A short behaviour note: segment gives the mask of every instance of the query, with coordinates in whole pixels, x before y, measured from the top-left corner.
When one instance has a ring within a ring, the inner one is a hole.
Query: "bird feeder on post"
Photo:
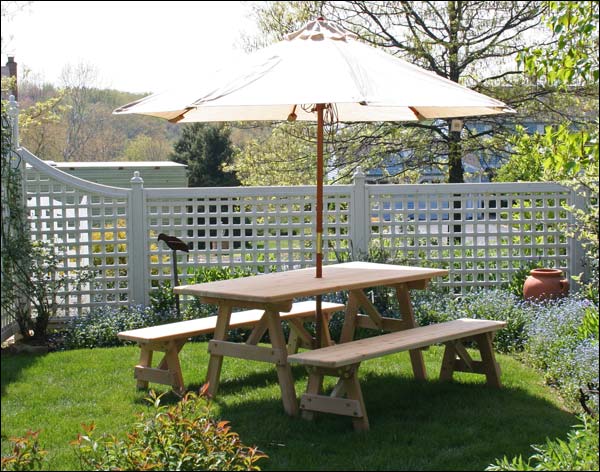
[[[186,243],[176,237],[167,235],[161,232],[158,237],[158,241],[164,241],[168,247],[172,250],[172,289],[178,285],[179,285],[178,279],[177,262],[176,251],[179,250],[189,253],[189,249]],[[177,313],[180,316],[180,306],[179,295],[175,295],[175,302]]]

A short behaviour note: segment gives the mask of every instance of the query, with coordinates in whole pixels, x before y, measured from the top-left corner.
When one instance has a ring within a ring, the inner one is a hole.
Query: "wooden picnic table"
[[[213,282],[175,287],[174,293],[197,296],[205,303],[216,304],[218,308],[217,323],[213,339],[209,344],[210,357],[207,374],[208,392],[214,396],[218,389],[223,358],[225,356],[270,362],[276,365],[284,409],[289,415],[295,416],[298,412],[298,404],[291,369],[287,359],[287,349],[279,313],[289,311],[294,299],[344,291],[349,291],[340,343],[352,341],[356,327],[362,327],[392,331],[399,331],[417,327],[408,289],[425,289],[430,279],[448,274],[447,270],[361,262],[349,262],[324,266],[322,278],[315,278],[315,268],[308,268]],[[245,343],[233,343],[226,340],[233,307],[263,309],[265,314]],[[379,286],[387,286],[395,289],[401,315],[400,319],[382,317],[363,290]],[[426,372],[421,349],[409,350],[414,376],[424,380]],[[332,345],[327,323],[322,321],[321,347]],[[267,329],[272,343],[272,348],[258,347],[258,342]],[[311,336],[299,324],[292,327],[305,339]],[[357,314],[361,308],[365,315]]]

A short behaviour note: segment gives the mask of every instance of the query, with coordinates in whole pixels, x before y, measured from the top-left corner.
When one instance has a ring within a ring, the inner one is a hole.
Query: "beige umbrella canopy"
[[[115,114],[139,113],[164,118],[172,122],[207,122],[264,120],[317,121],[316,277],[321,277],[322,264],[323,160],[323,128],[326,116],[329,122],[376,121],[407,121],[499,114],[513,111],[502,102],[476,92],[358,41],[355,35],[332,23],[320,18],[306,24],[303,28],[289,35],[282,41],[255,52],[230,67],[198,79],[191,88],[183,87],[150,96],[115,109]]]

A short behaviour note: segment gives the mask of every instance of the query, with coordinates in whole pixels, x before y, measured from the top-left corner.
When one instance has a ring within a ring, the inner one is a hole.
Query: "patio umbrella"
[[[266,120],[317,121],[316,277],[322,277],[323,187],[323,130],[325,122],[380,121],[410,121],[498,114],[513,111],[502,102],[478,93],[396,57],[358,41],[356,35],[319,17],[279,42],[250,54],[246,59],[198,80],[194,87],[178,89],[153,95],[118,108],[114,114],[138,113],[165,118],[172,122],[209,122]]]

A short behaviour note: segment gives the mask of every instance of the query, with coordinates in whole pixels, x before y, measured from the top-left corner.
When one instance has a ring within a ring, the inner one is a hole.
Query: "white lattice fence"
[[[274,270],[285,270],[314,265],[314,225],[315,187],[285,187],[144,189],[142,179],[133,177],[131,190],[108,187],[81,180],[52,168],[23,149],[19,152],[29,165],[26,175],[27,205],[33,239],[54,240],[65,245],[68,253],[63,270],[88,267],[97,271],[93,285],[64,292],[64,314],[80,314],[95,305],[149,304],[149,292],[163,281],[171,279],[171,251],[156,239],[161,232],[178,237],[190,245],[190,255],[179,253],[180,280],[185,281],[186,272],[202,266],[242,266],[256,273]],[[381,245],[393,255],[415,264],[449,267],[451,276],[443,282],[458,291],[487,286],[498,286],[510,279],[511,273],[529,261],[539,261],[577,275],[581,255],[577,245],[564,236],[561,229],[572,220],[563,206],[569,204],[581,205],[569,190],[555,184],[482,184],[366,185],[362,174],[358,173],[353,185],[325,187],[325,262],[330,263],[366,252],[370,244]]]
[[[148,289],[171,277],[171,251],[162,243],[157,242],[158,234],[163,233],[183,239],[190,247],[189,255],[180,253],[178,263],[185,277],[187,269],[202,266],[242,266],[256,273],[291,269],[314,265],[315,235],[314,231],[315,187],[252,187],[248,188],[221,188],[149,189],[145,191],[148,232],[150,279]],[[328,261],[335,261],[336,254],[347,253],[349,249],[349,187],[331,187],[325,190],[325,205],[327,209],[327,231],[324,239],[328,252]]]
[[[129,285],[129,211],[128,207],[131,190],[109,187],[81,180],[57,170],[41,161],[23,149],[19,152],[28,165],[25,175],[25,189],[31,235],[34,240],[44,240],[53,242],[68,256],[62,259],[62,272],[88,268],[96,272],[93,282],[79,288],[71,287],[59,296],[65,315],[80,314],[83,310],[95,305],[106,304],[126,304],[132,300]]]
[[[558,184],[460,184],[381,186],[368,186],[371,238],[393,254],[415,264],[433,263],[448,268],[451,275],[445,283],[460,291],[475,287],[498,286],[509,281],[512,273],[529,261],[535,261],[570,272],[571,241],[561,232],[570,221],[570,214],[562,207],[572,203],[572,192]]]

